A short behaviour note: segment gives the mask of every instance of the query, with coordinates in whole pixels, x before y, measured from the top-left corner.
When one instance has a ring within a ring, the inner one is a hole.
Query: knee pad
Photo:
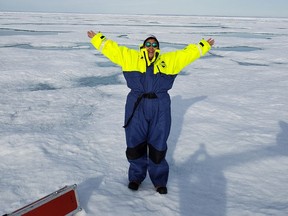
[[[163,159],[165,158],[167,149],[163,151],[160,151],[155,148],[151,145],[149,143],[149,158],[156,164],[160,164]]]
[[[126,156],[128,160],[134,160],[139,158],[145,155],[146,153],[147,155],[147,143],[145,142],[142,143],[132,148],[127,147],[126,152]]]

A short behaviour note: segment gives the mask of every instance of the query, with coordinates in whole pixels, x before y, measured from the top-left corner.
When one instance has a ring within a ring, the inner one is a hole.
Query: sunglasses
[[[152,42],[146,42],[145,45],[147,47],[151,47],[152,45],[153,48],[157,48],[158,47],[158,43],[156,42],[150,43]]]

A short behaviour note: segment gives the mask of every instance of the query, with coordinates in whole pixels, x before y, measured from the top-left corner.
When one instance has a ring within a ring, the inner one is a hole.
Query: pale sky
[[[165,15],[169,14],[178,15],[188,15],[233,16],[249,16],[272,17],[288,17],[288,0],[200,0],[145,0],[147,1],[141,0],[49,0],[45,1],[37,0],[0,0],[0,12],[8,11],[23,12],[21,11],[34,12],[49,12],[82,13],[105,13],[130,14],[160,14]]]

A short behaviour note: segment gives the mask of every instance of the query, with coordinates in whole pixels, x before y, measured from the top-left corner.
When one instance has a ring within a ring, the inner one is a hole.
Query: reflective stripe
[[[201,57],[202,55],[203,57],[202,49],[199,43],[197,46],[197,47],[199,51]]]
[[[104,47],[105,43],[107,40],[105,37],[101,44],[99,50],[100,51],[102,51],[103,47]]]

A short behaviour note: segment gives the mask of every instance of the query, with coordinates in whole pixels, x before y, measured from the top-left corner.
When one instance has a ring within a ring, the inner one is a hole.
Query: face
[[[155,54],[155,52],[158,48],[159,46],[156,40],[151,38],[152,39],[148,39],[144,45],[146,49],[148,52],[149,61],[150,60],[152,60]]]

